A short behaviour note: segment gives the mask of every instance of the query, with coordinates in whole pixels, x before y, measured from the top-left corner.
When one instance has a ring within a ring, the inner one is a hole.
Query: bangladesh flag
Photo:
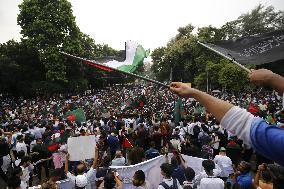
[[[82,108],[78,108],[78,109],[72,111],[68,111],[65,115],[66,118],[70,121],[75,121],[77,123],[86,122],[86,117],[84,112]]]
[[[125,56],[123,61],[117,61],[122,58],[120,57],[109,57],[99,58],[96,60],[88,60],[62,52],[61,53],[68,56],[81,60],[83,60],[83,63],[93,67],[101,69],[105,71],[111,72],[114,71],[118,71],[122,72],[126,74],[135,72],[140,65],[143,65],[143,62],[144,58],[148,57],[150,52],[149,50],[146,51],[142,46],[137,43],[133,41],[127,41],[125,44]]]

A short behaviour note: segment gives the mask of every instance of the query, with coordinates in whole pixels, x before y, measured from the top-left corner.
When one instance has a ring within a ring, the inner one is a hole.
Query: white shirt
[[[214,159],[214,162],[220,167],[221,171],[220,177],[227,177],[232,173],[234,172],[231,159],[227,156],[220,155],[216,155]]]
[[[30,176],[29,175],[30,171],[29,173],[29,167],[25,167],[25,169],[23,166],[19,166],[22,168],[22,172],[23,172],[22,176],[20,176],[20,178],[22,182],[21,181],[21,185],[22,187],[22,184],[24,189],[28,187],[27,181],[28,183]]]
[[[199,186],[197,186],[197,189],[224,189],[224,181],[222,179],[218,178],[203,178],[203,180],[202,178]]]
[[[170,179],[163,179],[163,183],[164,181],[168,186],[172,186],[173,184],[173,179],[172,178]],[[180,184],[178,180],[177,179],[177,183],[178,189],[183,189],[183,188]],[[161,185],[160,186],[159,184],[158,189],[166,189]]]
[[[23,142],[17,142],[16,146],[16,150],[17,152],[24,151],[26,156],[27,154],[27,147],[25,143]]]
[[[88,172],[83,174],[85,177],[86,175],[86,177],[88,181],[88,185],[87,183],[86,189],[91,189],[91,182],[95,180],[95,178],[96,170],[91,167],[89,171]],[[69,178],[75,185],[76,176],[72,174],[69,172],[67,174],[67,178]]]

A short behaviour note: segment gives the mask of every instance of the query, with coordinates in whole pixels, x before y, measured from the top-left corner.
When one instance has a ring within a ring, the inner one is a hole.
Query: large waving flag
[[[165,87],[170,87],[165,84],[155,80],[132,73],[135,72],[139,66],[143,64],[144,58],[148,57],[149,53],[149,50],[146,51],[142,46],[135,42],[131,41],[127,41],[125,46],[126,46],[125,52],[126,56],[124,61],[119,61],[114,58],[108,59],[103,61],[95,60],[89,60],[63,52],[60,52],[63,54],[69,57],[83,61],[81,62],[90,66],[110,72],[115,71],[119,72],[139,78],[150,82],[158,84]]]
[[[105,66],[126,72],[128,72],[132,73],[137,69],[139,65],[143,65],[144,58],[148,57],[149,53],[149,50],[146,51],[142,46],[135,42],[131,41],[127,41],[125,46],[126,46],[125,52],[126,56],[124,61],[121,61],[121,62],[114,59],[112,60],[107,60],[109,61],[104,60],[104,62],[97,62],[101,64],[102,67],[97,67],[102,69],[103,66]],[[108,68],[107,71],[110,71]]]
[[[257,65],[275,62],[282,60],[284,60],[284,30],[279,30],[271,32],[257,35],[245,37],[240,38],[232,40],[221,41],[213,43],[198,43],[213,51],[230,60],[231,60],[235,63],[244,64],[252,64]],[[247,69],[240,65],[243,69]]]

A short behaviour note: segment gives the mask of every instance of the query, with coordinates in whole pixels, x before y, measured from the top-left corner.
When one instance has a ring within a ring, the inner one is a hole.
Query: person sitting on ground
[[[185,179],[186,179],[183,183],[184,188],[186,187],[188,189],[193,189],[193,180],[195,176],[195,172],[191,167],[187,167],[187,169],[186,167],[184,171]]]
[[[112,161],[111,167],[112,166],[124,166],[126,162],[125,158],[122,156],[122,152],[120,151],[116,151],[115,157]]]
[[[143,171],[141,170],[139,170],[135,172],[132,180],[132,184],[137,187],[135,188],[137,189],[150,189],[151,187],[149,182],[145,180],[145,175]]]
[[[82,163],[78,164],[76,169],[77,171],[77,176],[76,176],[69,172],[68,162],[69,158],[69,153],[66,157],[65,168],[65,172],[67,176],[74,184],[76,188],[81,189],[89,189],[91,188],[91,184],[92,178],[93,177],[96,175],[97,162],[98,154],[98,149],[99,148],[95,147],[95,152],[93,164],[89,171],[86,173],[85,174],[86,169],[86,165]]]
[[[217,121],[220,121],[222,126],[223,127],[232,133],[238,133],[238,138],[244,141],[244,143],[252,146],[256,152],[264,156],[269,159],[273,160],[284,167],[284,152],[283,148],[284,140],[284,130],[280,128],[276,127],[267,127],[269,126],[266,121],[258,117],[255,117],[250,113],[245,110],[231,104],[227,102],[214,97],[206,93],[193,88],[184,83],[177,82],[173,82],[170,86],[170,90],[182,97],[193,97],[203,105],[210,112],[216,117]],[[284,77],[265,69],[258,70],[253,70],[249,75],[250,81],[257,85],[263,85],[270,86],[279,92],[283,94],[284,92]]]
[[[163,177],[163,182],[159,184],[158,189],[169,189],[167,188],[176,189],[182,189],[182,186],[180,185],[178,180],[173,178],[172,179],[173,168],[171,164],[167,163],[163,163],[160,167],[161,169],[161,173]]]
[[[150,145],[150,149],[149,149],[145,152],[146,158],[147,159],[151,159],[156,157],[160,155],[159,151],[156,149],[155,148],[155,142],[153,141],[151,141]]]

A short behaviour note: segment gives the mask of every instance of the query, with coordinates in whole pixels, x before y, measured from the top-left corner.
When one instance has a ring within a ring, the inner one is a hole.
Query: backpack
[[[164,182],[160,183],[159,185],[163,186],[165,189],[178,189],[177,181],[178,183],[177,179],[173,179],[173,185],[169,186]]]

